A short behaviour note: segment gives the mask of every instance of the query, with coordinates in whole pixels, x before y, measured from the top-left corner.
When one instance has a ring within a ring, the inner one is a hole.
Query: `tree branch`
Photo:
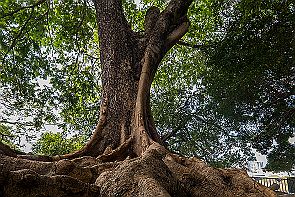
[[[167,7],[162,13],[158,14],[158,9],[154,8],[150,8],[150,16],[147,16],[145,22],[145,39],[147,40],[147,44],[145,48],[144,54],[141,60],[141,72],[138,84],[138,89],[136,101],[134,117],[135,117],[135,131],[132,135],[134,135],[135,143],[140,146],[134,148],[135,154],[140,155],[154,142],[162,143],[161,139],[157,132],[154,131],[148,127],[149,117],[149,113],[145,106],[149,106],[149,101],[150,87],[160,62],[166,53],[188,30],[188,21],[186,16],[188,8],[192,2],[191,0],[172,0]],[[152,20],[156,24],[150,24]],[[153,16],[158,19],[154,21]]]
[[[189,26],[189,21],[187,20],[183,22],[183,23],[170,33],[166,40],[166,48],[170,48],[176,44],[185,34],[188,30]]]
[[[14,125],[19,124],[25,126],[33,126],[35,125],[31,122],[16,122],[4,120],[0,120],[0,123],[3,124],[7,124]]]
[[[9,13],[2,15],[2,18],[9,16],[12,16],[18,12],[25,9],[30,9],[30,8],[32,9],[39,5],[40,5],[45,2],[47,1],[45,0],[39,0],[38,2],[30,6],[27,6],[21,7]]]
[[[157,22],[158,19],[160,14],[160,9],[156,7],[152,6],[147,10],[147,12],[145,17],[144,26],[145,30],[144,31],[146,37],[150,36],[150,34],[154,27],[156,22]]]
[[[10,51],[14,48],[17,42],[17,41],[21,36],[27,25],[31,19],[33,15],[34,10],[34,6],[32,9],[31,7],[31,12],[29,16],[25,22],[20,29],[18,33],[13,40],[11,44],[5,54],[2,60],[4,62],[6,57]]]
[[[2,141],[4,137],[6,137],[10,138],[15,137],[11,134],[7,134],[1,133],[0,132],[1,138]]]
[[[181,129],[185,126],[186,122],[182,122],[184,123],[180,124],[174,129],[169,133],[168,133],[161,138],[162,141],[164,142],[171,138],[172,137],[174,137],[180,129]]]

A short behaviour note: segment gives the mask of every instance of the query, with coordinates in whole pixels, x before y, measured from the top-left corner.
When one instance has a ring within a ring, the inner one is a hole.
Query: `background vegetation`
[[[191,23],[190,30],[179,44],[171,50],[162,63],[152,87],[152,107],[158,130],[170,149],[183,155],[200,157],[215,166],[222,167],[244,167],[248,161],[253,160],[253,148],[266,155],[268,159],[268,169],[278,171],[288,171],[295,167],[295,145],[288,140],[295,134],[295,79],[294,55],[295,37],[295,4],[290,0],[201,0],[193,3],[189,15]],[[100,73],[98,37],[93,5],[87,1],[61,0],[18,1],[14,0],[0,1],[0,127],[1,141],[21,149],[25,140],[33,144],[33,153],[53,155],[62,154],[78,149],[89,139],[98,119],[100,96]],[[126,15],[133,29],[142,34],[144,17],[147,7],[153,5],[163,7],[165,1],[142,0],[140,6],[133,1],[123,1]]]

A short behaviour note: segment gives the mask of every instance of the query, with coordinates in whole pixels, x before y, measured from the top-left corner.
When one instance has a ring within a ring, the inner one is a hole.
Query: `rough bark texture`
[[[145,31],[143,36],[133,32],[125,19],[120,0],[95,0],[100,41],[101,61],[103,69],[102,78],[103,93],[99,122],[91,139],[84,148],[74,153],[54,157],[21,155],[0,143],[0,196],[14,197],[25,196],[130,196],[186,196],[190,197],[205,196],[245,196],[249,197],[276,196],[273,192],[267,188],[254,182],[244,171],[232,169],[216,169],[195,158],[183,158],[173,154],[165,149],[156,131],[150,109],[149,97],[150,87],[159,64],[167,51],[187,32],[189,24],[186,15],[191,0],[172,0],[164,11],[160,13],[159,9],[155,7],[150,8],[145,19]]]
[[[146,150],[142,156],[131,159],[127,157],[124,161],[104,162],[97,158],[91,157],[83,157],[71,160],[62,160],[54,162],[42,162],[16,158],[0,155],[0,196],[10,197],[53,196],[80,196],[113,197],[117,196],[152,197],[159,196],[168,197],[172,196],[179,197],[232,197],[236,196],[245,197],[272,197],[276,196],[272,191],[249,178],[245,171],[232,169],[217,169],[210,167],[203,162],[195,158],[183,158],[168,152],[165,148],[160,145],[155,143]]]

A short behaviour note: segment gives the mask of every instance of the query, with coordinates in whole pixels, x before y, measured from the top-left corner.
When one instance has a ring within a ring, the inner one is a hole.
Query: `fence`
[[[295,193],[295,177],[279,178],[260,177],[259,177],[253,177],[254,180],[263,185],[267,187],[269,187],[275,184],[277,184],[279,188],[277,191],[278,191],[291,194]]]

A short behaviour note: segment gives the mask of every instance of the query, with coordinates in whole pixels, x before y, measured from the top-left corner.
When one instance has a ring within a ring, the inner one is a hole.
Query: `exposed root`
[[[105,162],[115,161],[117,160],[119,161],[125,159],[130,153],[131,152],[127,150],[131,147],[131,143],[133,140],[133,138],[130,138],[127,140],[117,148],[114,150],[110,150],[112,151],[103,154],[97,157],[97,159],[102,161]]]
[[[78,179],[63,175],[57,175],[53,176],[49,175],[41,175],[33,171],[28,169],[23,170],[15,171],[10,172],[8,177],[4,184],[3,196],[8,197],[21,196],[25,197],[34,196],[78,196],[84,197],[99,196],[99,187],[93,184],[89,184],[78,180]]]
[[[202,196],[211,197],[234,197],[238,196],[251,197],[276,197],[275,193],[269,189],[253,181],[243,170],[231,169],[219,169],[213,168],[196,158],[185,158],[171,153],[162,146],[154,142],[141,157],[131,159],[127,158],[123,161],[106,162],[102,162],[102,157],[95,158],[91,157],[84,157],[71,160],[61,160],[57,162],[40,162],[0,155],[0,194],[2,191],[3,196],[13,197],[18,196],[84,196],[101,196],[105,197],[112,196],[167,196],[198,197]],[[120,159],[119,151],[113,150],[112,160],[117,155]]]

